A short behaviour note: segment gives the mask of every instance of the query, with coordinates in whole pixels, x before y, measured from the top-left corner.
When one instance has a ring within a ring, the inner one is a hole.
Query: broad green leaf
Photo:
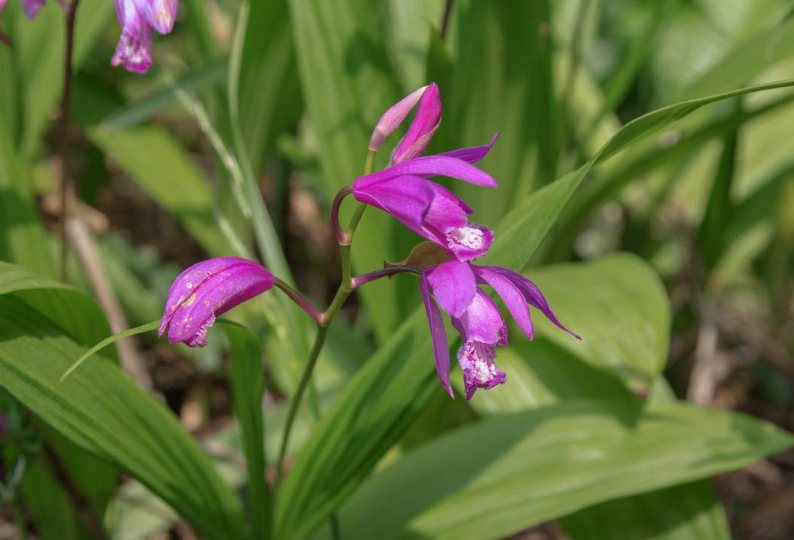
[[[723,509],[708,481],[698,481],[603,503],[561,518],[560,523],[573,540],[599,540],[617,538],[624,540],[730,540],[731,536]]]
[[[326,519],[331,512],[354,491],[375,464],[409,427],[430,395],[441,388],[434,374],[428,326],[423,312],[418,310],[394,332],[392,337],[355,376],[329,412],[323,417],[313,437],[302,451],[284,485],[276,508],[275,523],[277,536],[297,534],[306,535]],[[648,114],[627,124],[585,165],[517,203],[496,228],[496,240],[485,260],[489,263],[522,270],[555,221],[566,202],[595,163],[618,152],[636,139],[657,131],[704,105],[744,93],[794,85],[794,81],[784,81],[745,89],[673,105]],[[563,321],[568,313],[558,312]]]
[[[59,284],[33,278],[17,267],[0,264],[0,384],[51,427],[76,445],[142,481],[195,526],[196,530],[209,538],[237,539],[242,537],[242,516],[239,502],[217,475],[210,461],[171,413],[124,374],[103,350],[62,383],[58,380],[72,362],[86,350],[85,339],[75,340],[67,329],[71,318],[93,325],[92,334],[108,329],[98,308],[79,292]],[[72,309],[66,313],[39,303],[45,293],[50,297],[65,300]]]
[[[247,466],[248,486],[248,521],[251,527],[250,538],[256,540],[265,539],[269,532],[271,508],[265,476],[264,427],[263,408],[264,378],[261,349],[257,337],[246,328],[230,321],[221,320],[222,327],[230,342],[232,358],[232,385],[235,414],[240,425]]]
[[[544,317],[538,315],[533,321],[539,334],[557,344],[587,362],[603,368],[627,382],[633,389],[647,391],[651,381],[661,374],[667,359],[671,315],[669,303],[663,284],[650,266],[636,256],[628,254],[616,254],[590,263],[553,265],[527,272],[527,276],[539,286],[555,311],[565,313],[564,324],[582,336],[582,341],[575,340],[559,330]],[[614,324],[614,320],[625,321],[623,325]]]
[[[128,128],[122,131],[112,131],[101,127],[89,131],[92,140],[126,172],[156,202],[170,212],[208,253],[217,255],[230,253],[229,244],[217,227],[214,213],[215,199],[209,187],[205,176],[191,160],[186,151],[178,141],[164,129],[156,126]]]
[[[770,424],[740,414],[695,407],[678,403],[648,405],[642,412],[633,401],[572,403],[511,415],[495,416],[448,434],[416,450],[386,470],[370,478],[341,511],[342,536],[347,539],[424,539],[487,540],[503,538],[533,525],[606,500],[698,479],[741,467],[794,445],[794,437]]]
[[[377,15],[374,3],[368,0],[342,0],[332,3],[322,0],[290,0],[290,9],[303,96],[319,152],[326,199],[330,203],[336,192],[362,174],[370,135],[382,113],[399,98],[390,75],[390,69],[378,30]],[[384,213],[370,209],[358,229],[352,254],[355,271],[362,273],[381,267],[383,260],[401,260],[404,254],[396,252],[392,235],[393,223]],[[399,296],[389,283],[375,282],[360,290],[360,294],[378,338],[385,341],[399,323]],[[343,227],[349,209],[354,205],[350,202],[343,207]],[[382,153],[388,155],[388,140]]]

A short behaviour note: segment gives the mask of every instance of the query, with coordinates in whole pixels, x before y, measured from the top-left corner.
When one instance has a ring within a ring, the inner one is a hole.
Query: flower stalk
[[[76,13],[80,0],[73,0],[66,5],[65,14],[66,36],[63,81],[63,91],[59,114],[60,125],[59,144],[60,170],[61,181],[60,186],[60,262],[61,278],[63,282],[67,282],[67,269],[68,241],[66,229],[66,222],[68,207],[68,195],[71,179],[67,156],[68,142],[68,115],[71,95],[72,73],[73,69],[72,62]]]
[[[330,324],[344,303],[356,287],[352,274],[351,251],[352,241],[357,227],[366,209],[366,204],[358,203],[347,229],[343,232],[339,222],[339,211],[341,203],[345,196],[351,193],[351,187],[345,186],[335,197],[332,209],[332,223],[339,245],[342,270],[342,281],[329,307],[317,318],[318,328],[314,344],[290,405],[276,465],[276,487],[280,483],[283,473],[283,465],[294,421],[304,394],[310,383],[312,374],[325,342]],[[371,174],[376,151],[370,150],[366,159],[364,171],[365,175]],[[400,272],[394,270],[391,274]],[[297,301],[295,297],[291,295],[292,299]]]

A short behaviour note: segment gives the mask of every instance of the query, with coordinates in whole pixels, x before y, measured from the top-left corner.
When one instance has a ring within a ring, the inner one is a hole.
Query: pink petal
[[[473,300],[477,289],[474,275],[468,264],[453,259],[440,265],[431,268],[425,272],[433,294],[438,301],[442,309],[455,318],[461,317]]]
[[[377,151],[385,139],[395,131],[401,124],[425,92],[428,86],[425,86],[416,90],[388,109],[382,116],[372,133],[369,145],[369,150],[373,151]]]
[[[396,165],[416,158],[422,154],[428,145],[440,123],[442,109],[438,87],[435,83],[431,83],[422,95],[416,114],[406,134],[400,142],[392,155],[392,163]]]
[[[443,321],[440,311],[434,300],[430,296],[427,279],[424,273],[420,278],[420,289],[430,328],[434,354],[435,363],[437,372],[443,386],[449,395],[454,398],[454,393],[451,386],[450,379],[450,367],[449,348]]]

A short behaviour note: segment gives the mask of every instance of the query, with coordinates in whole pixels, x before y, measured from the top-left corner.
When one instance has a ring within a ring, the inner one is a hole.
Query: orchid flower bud
[[[236,306],[268,290],[273,286],[275,279],[272,273],[265,268],[252,261],[235,257],[221,257],[200,262],[183,271],[176,279],[171,286],[158,334],[161,335],[167,331],[167,336],[170,343],[182,342],[191,347],[202,347],[207,344],[206,329],[212,326],[216,318]]]
[[[416,114],[406,134],[396,148],[392,156],[391,162],[395,165],[414,159],[422,155],[440,124],[442,109],[438,87],[435,83],[431,83],[421,97]]]
[[[385,139],[397,129],[408,115],[425,92],[428,86],[425,86],[416,90],[391,107],[383,114],[372,133],[368,149],[371,151],[377,151]]]

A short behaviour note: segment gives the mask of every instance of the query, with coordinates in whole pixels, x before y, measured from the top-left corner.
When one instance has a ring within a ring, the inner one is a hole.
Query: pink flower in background
[[[111,62],[115,66],[122,65],[129,71],[140,73],[146,72],[151,65],[152,49],[152,31],[153,27],[159,34],[166,34],[172,31],[176,16],[178,0],[115,0],[117,16],[122,29],[121,35]]]
[[[175,280],[171,286],[158,334],[161,335],[167,331],[167,336],[170,343],[182,342],[191,347],[202,347],[207,344],[206,331],[213,325],[216,318],[236,306],[268,290],[273,286],[275,279],[271,272],[253,261],[235,257],[221,257],[200,262],[183,271]]]

